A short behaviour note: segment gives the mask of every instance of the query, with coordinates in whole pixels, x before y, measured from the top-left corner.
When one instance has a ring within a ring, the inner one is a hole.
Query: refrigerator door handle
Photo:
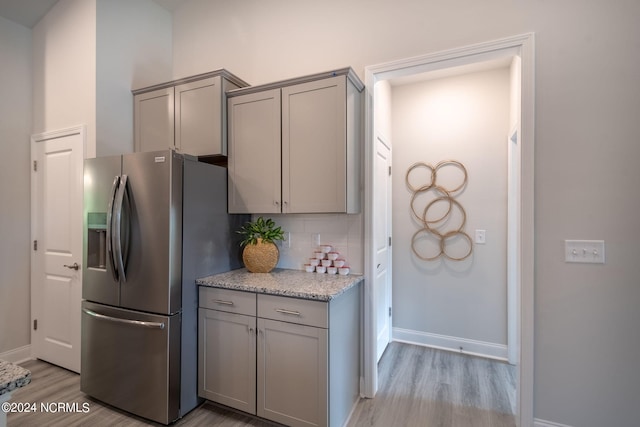
[[[120,183],[115,202],[113,231],[115,251],[115,261],[117,266],[118,274],[122,282],[126,282],[126,276],[125,272],[122,236],[122,222],[123,204],[126,192],[128,175],[123,174],[120,179]]]
[[[113,226],[112,221],[116,195],[121,176],[115,176],[110,194],[107,211],[106,230],[106,243],[108,256],[107,256],[113,278],[116,282],[119,281],[118,273],[113,251]]]
[[[105,315],[97,313],[93,311],[83,307],[83,312],[90,316],[100,319],[118,323],[130,324],[131,325],[144,327],[158,329],[165,329],[165,323],[156,322],[136,321],[138,320],[123,319]]]

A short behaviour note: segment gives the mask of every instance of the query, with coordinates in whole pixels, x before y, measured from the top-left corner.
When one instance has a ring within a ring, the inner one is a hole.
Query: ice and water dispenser
[[[106,238],[107,232],[107,214],[102,212],[88,212],[88,219],[87,254],[87,268],[106,269],[107,255],[107,242]]]

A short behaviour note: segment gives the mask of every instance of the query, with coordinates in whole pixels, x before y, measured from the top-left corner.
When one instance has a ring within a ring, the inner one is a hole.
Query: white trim
[[[536,418],[533,423],[533,427],[571,427],[571,426],[564,424],[557,423]]]
[[[36,143],[48,140],[60,138],[74,135],[81,134],[83,138],[83,151],[85,150],[86,140],[85,142],[86,126],[84,125],[79,125],[77,126],[71,127],[57,130],[44,132],[37,134],[31,136],[32,143]]]
[[[363,396],[373,397],[377,390],[377,365],[375,361],[375,349],[376,301],[372,286],[375,269],[372,244],[373,225],[370,214],[373,210],[373,142],[374,86],[377,81],[499,58],[511,55],[521,57],[521,129],[520,137],[521,151],[521,191],[519,251],[520,269],[518,278],[520,289],[520,347],[518,368],[517,413],[517,425],[527,427],[533,424],[534,317],[534,105],[534,33],[529,33],[512,37],[382,64],[365,67],[365,203],[364,216],[365,272],[364,383]]]
[[[456,337],[400,328],[393,328],[393,340],[401,342],[434,348],[459,353],[473,355],[503,361],[508,361],[507,345]]]
[[[0,359],[16,364],[18,364],[28,360],[32,360],[31,351],[31,346],[30,344],[15,349],[0,353]]]

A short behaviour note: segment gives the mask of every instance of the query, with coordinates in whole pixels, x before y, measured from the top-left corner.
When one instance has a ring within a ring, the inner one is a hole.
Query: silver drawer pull
[[[218,304],[227,305],[233,306],[234,305],[233,301],[221,300],[213,300],[213,302]]]
[[[276,308],[275,311],[280,313],[290,315],[301,316],[301,313],[297,311],[295,311],[283,309]]]

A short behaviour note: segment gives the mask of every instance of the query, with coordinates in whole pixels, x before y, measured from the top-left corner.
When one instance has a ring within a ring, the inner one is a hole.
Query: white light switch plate
[[[605,264],[605,249],[603,240],[565,240],[565,262],[576,263],[588,263]]]

